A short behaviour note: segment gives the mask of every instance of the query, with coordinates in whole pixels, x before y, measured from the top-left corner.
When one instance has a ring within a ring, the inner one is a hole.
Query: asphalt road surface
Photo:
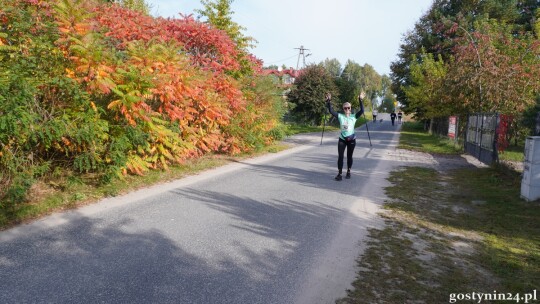
[[[0,303],[311,303],[331,303],[345,295],[357,272],[355,260],[363,250],[368,227],[380,227],[383,222],[375,215],[383,201],[388,172],[400,163],[391,157],[398,139],[399,125],[392,126],[386,114],[384,122],[368,123],[373,147],[369,146],[365,125],[359,129],[351,180],[336,181],[337,133],[326,133],[320,146],[321,134],[298,135],[287,140],[296,146],[286,151],[240,162],[169,183],[143,189],[124,196],[106,199],[98,203],[71,211],[52,215],[35,222],[0,232]]]

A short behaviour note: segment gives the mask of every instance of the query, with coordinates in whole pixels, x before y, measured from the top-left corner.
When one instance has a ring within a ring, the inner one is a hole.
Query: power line
[[[271,62],[265,64],[272,64],[285,61],[292,58],[296,57],[297,56],[296,54],[292,56],[287,58]]]

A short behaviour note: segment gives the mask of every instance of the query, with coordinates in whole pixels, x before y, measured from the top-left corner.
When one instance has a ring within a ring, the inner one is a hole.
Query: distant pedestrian
[[[391,114],[390,115],[392,125],[394,125],[395,120],[397,116],[394,110],[393,110]]]
[[[338,141],[338,160],[337,164],[338,168],[338,174],[335,178],[336,181],[342,181],[342,172],[344,160],[344,153],[347,148],[347,172],[345,177],[348,179],[352,176],[350,172],[353,162],[353,153],[356,144],[355,125],[356,121],[364,112],[363,101],[366,95],[362,90],[359,96],[360,110],[355,115],[351,115],[351,104],[347,102],[343,104],[343,109],[344,113],[336,113],[333,109],[331,103],[331,96],[329,92],[326,96],[326,104],[330,113],[339,120],[341,132]]]
[[[375,109],[372,110],[373,122],[376,122],[377,117],[378,113],[379,112]]]
[[[398,119],[398,123],[401,124],[402,120],[402,114],[401,109],[397,114]]]

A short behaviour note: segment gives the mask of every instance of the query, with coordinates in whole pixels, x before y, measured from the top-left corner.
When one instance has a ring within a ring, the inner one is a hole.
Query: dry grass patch
[[[349,291],[348,297],[337,301],[339,303],[448,303],[450,293],[480,292],[499,292],[526,293],[538,288],[540,273],[540,225],[537,220],[540,215],[539,204],[524,203],[519,198],[519,176],[504,174],[493,169],[457,169],[442,173],[432,169],[417,167],[407,167],[390,174],[391,187],[385,189],[389,198],[385,205],[387,211],[383,215],[386,224],[384,229],[371,229],[366,251],[358,261],[360,269],[357,280],[353,284],[354,290]]]

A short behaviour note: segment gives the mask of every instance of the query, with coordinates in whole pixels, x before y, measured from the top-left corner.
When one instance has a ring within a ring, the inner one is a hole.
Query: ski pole
[[[368,125],[368,120],[365,114],[365,110],[363,113],[365,120],[365,124],[368,136],[369,142],[371,147],[372,145],[369,132]],[[362,89],[361,94],[359,97],[359,102],[362,103],[363,103],[363,99],[365,98],[365,93]],[[373,101],[371,100],[370,99],[371,103],[372,110],[373,112]]]
[[[369,142],[370,142],[370,146],[372,146],[372,145],[369,132],[368,125],[368,121],[366,115],[365,117],[365,112],[363,113],[364,115],[364,117],[366,121],[365,123],[368,136]]]
[[[322,145],[324,132],[325,128],[326,116],[326,112],[323,116],[323,128],[321,136],[321,141],[320,145]]]

